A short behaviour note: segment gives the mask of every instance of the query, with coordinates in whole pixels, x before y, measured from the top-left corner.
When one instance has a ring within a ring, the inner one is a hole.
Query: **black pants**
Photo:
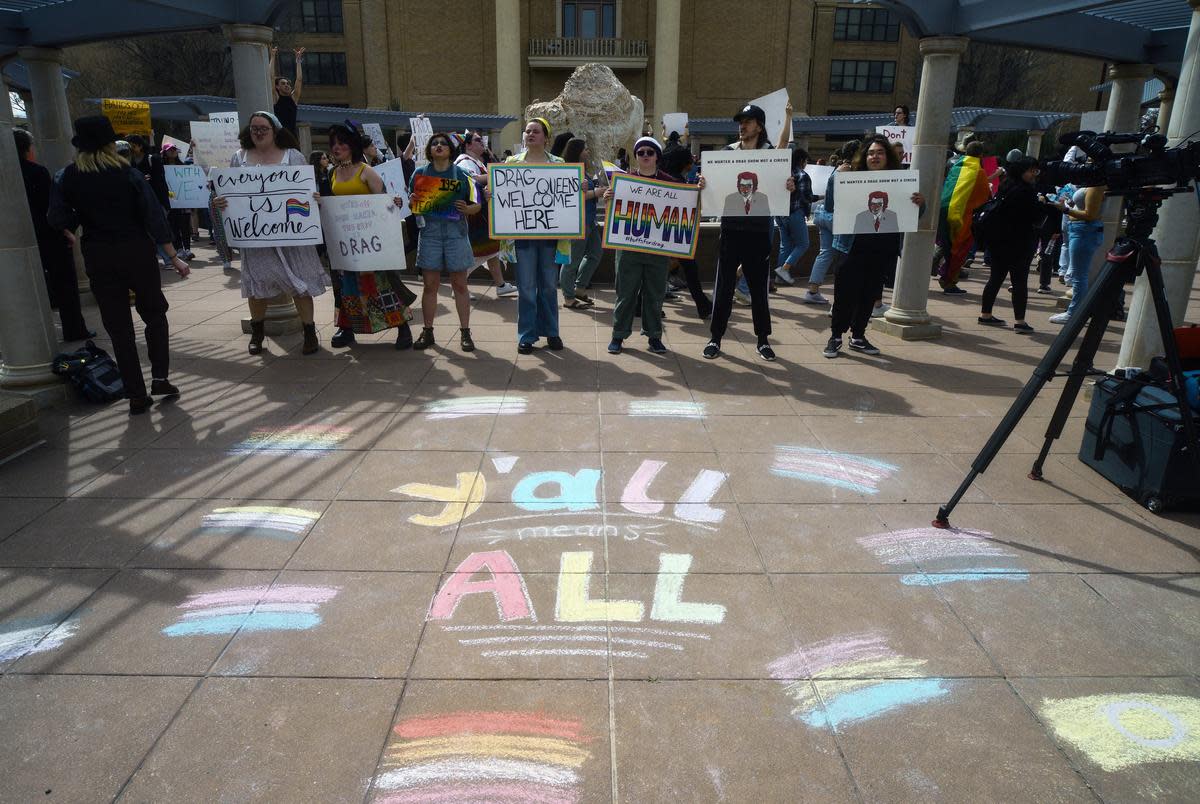
[[[168,210],[168,220],[172,234],[175,251],[184,250],[190,250],[191,232],[191,217],[190,210]]]
[[[771,334],[771,322],[768,304],[770,233],[766,231],[727,230],[723,228],[720,234],[719,252],[714,290],[713,313],[710,329],[712,339],[719,342],[725,334],[733,305],[733,296],[737,281],[737,269],[740,265],[749,285],[754,332],[761,341]]]
[[[87,328],[82,315],[80,298],[73,253],[59,232],[57,236],[39,240],[39,250],[51,308],[57,308],[65,341],[78,340],[86,338]]]
[[[1063,246],[1063,236],[1059,234],[1051,245],[1043,243],[1039,253],[1039,286],[1043,288],[1050,288],[1053,275],[1058,268]]]
[[[982,296],[982,312],[984,316],[990,315],[997,296],[1006,278],[1010,276],[1013,288],[1012,301],[1015,319],[1021,320],[1025,318],[1028,296],[1028,267],[1032,256],[1027,254],[1024,260],[1020,258],[1000,257],[993,253],[990,268],[990,276],[984,288]]]
[[[834,300],[832,308],[832,336],[840,338],[848,329],[854,338],[863,338],[877,299],[881,296],[885,277],[889,270],[894,270],[897,256],[874,253],[856,254],[852,252],[837,267],[834,284]]]
[[[711,315],[713,311],[713,303],[704,291],[699,276],[699,272],[695,260],[684,260],[680,259],[679,263],[685,278],[689,292],[696,307],[697,313],[701,318]]]
[[[153,378],[167,379],[169,367],[169,333],[166,315],[169,305],[161,289],[160,273],[155,246],[148,238],[136,241],[106,242],[84,242],[83,248],[86,270],[99,306],[103,325],[112,342],[114,357],[118,365],[128,398],[139,398],[147,395],[136,344],[136,335],[129,307],[129,291],[135,294],[137,311],[145,326],[145,336]]]

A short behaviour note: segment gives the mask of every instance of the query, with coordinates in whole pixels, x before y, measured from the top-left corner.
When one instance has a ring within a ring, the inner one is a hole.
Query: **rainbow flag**
[[[293,198],[289,198],[286,202],[286,217],[289,218],[293,215],[299,215],[304,217],[308,217],[310,213],[310,202],[300,200]]]
[[[964,156],[948,172],[943,187],[941,199],[939,227],[944,234],[947,257],[944,265],[939,272],[943,285],[955,285],[972,245],[971,223],[974,210],[990,198],[991,192],[987,173],[978,157]]]

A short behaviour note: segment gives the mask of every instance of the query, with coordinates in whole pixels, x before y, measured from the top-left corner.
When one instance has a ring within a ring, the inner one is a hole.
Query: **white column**
[[[1159,112],[1157,122],[1160,132],[1165,134],[1168,131],[1175,93],[1175,88],[1168,87],[1161,91],[1158,96],[1160,101]]]
[[[312,138],[312,128],[310,123],[302,122],[298,122],[297,127],[301,153],[307,158],[310,153],[313,149]]]
[[[497,155],[521,139],[520,134],[524,126],[524,106],[521,93],[522,64],[525,58],[521,37],[521,3],[517,0],[495,0],[496,69],[497,91],[497,114],[515,116],[519,119],[507,125],[498,135],[500,142],[492,146]]]
[[[1042,130],[1030,130],[1028,133],[1027,146],[1025,152],[1027,156],[1038,158],[1040,153],[1041,148],[1045,132]]]
[[[246,125],[252,112],[260,110],[273,110],[273,97],[269,69],[270,59],[269,48],[273,40],[273,30],[269,27],[256,25],[232,24],[223,26],[224,35],[230,46],[237,108],[241,124]]]
[[[36,136],[39,160],[53,174],[69,163],[74,159],[75,150],[70,141],[73,131],[62,72],[62,50],[54,48],[23,47],[18,54],[27,67],[30,82],[32,101],[27,111]]]
[[[898,267],[892,305],[883,318],[872,320],[872,328],[907,340],[937,338],[941,333],[941,326],[933,323],[927,311],[931,264],[938,219],[938,206],[945,169],[947,137],[951,129],[951,116],[959,61],[968,44],[968,39],[961,37],[929,37],[919,40],[923,63],[917,107],[917,116],[912,168],[920,172],[920,190],[927,203],[926,214],[920,218],[918,231],[905,234],[903,253]]]
[[[1194,194],[1175,195],[1165,202],[1160,212],[1160,221],[1153,234],[1162,262],[1162,273],[1173,326],[1182,324],[1197,271],[1200,252],[1200,215]],[[1190,0],[1192,16],[1167,132],[1169,146],[1175,146],[1200,127],[1200,0]],[[1136,280],[1117,365],[1121,367],[1147,367],[1151,358],[1163,352],[1147,278],[1143,275]]]
[[[654,131],[659,132],[663,114],[681,111],[678,107],[679,54],[680,50],[680,0],[657,0],[654,49],[654,84],[653,88],[654,114]]]
[[[19,160],[12,134],[13,120],[11,108],[6,96],[0,107],[0,186],[10,189],[0,197],[0,300],[0,388],[61,393],[61,381],[50,370],[51,361],[58,350],[58,341],[50,315],[49,303],[30,210],[24,193]]]

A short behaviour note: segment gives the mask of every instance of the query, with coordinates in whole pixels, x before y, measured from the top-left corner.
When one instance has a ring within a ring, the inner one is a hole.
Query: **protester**
[[[675,181],[681,183],[695,183],[687,178],[693,171],[695,160],[690,150],[682,145],[664,148],[661,168]],[[711,318],[713,307],[712,300],[704,292],[695,260],[679,259],[678,262],[683,272],[686,284],[696,308],[697,314],[701,319]]]
[[[604,192],[601,186],[602,182],[606,184],[604,171],[590,172],[593,166],[589,149],[584,139],[572,138],[566,144],[563,155],[564,161],[568,163],[578,163],[584,165],[585,179],[584,198],[585,204],[584,219],[587,230],[587,238],[571,241],[571,262],[562,268],[560,276],[560,286],[566,308],[576,309],[591,307],[595,302],[583,292],[590,283],[592,276],[602,259],[602,227],[596,225],[597,199]]]
[[[562,157],[569,141],[576,137],[571,131],[565,131],[555,136],[553,143],[550,149],[550,153],[556,157]]]
[[[190,209],[178,209],[170,208],[168,200],[167,217],[173,236],[173,244],[177,253],[185,260],[190,260],[194,258],[194,254],[190,248],[192,232]],[[182,165],[178,149],[174,144],[168,143],[161,147],[161,157],[164,168],[168,165],[177,166]]]
[[[894,110],[893,125],[900,126],[910,126],[910,111],[908,106],[904,105],[897,105]]]
[[[795,284],[791,273],[792,267],[798,264],[808,250],[809,240],[807,220],[813,203],[824,197],[813,195],[811,177],[804,171],[810,155],[803,149],[797,148],[792,151],[792,178],[796,189],[791,192],[789,216],[780,216],[776,218],[776,225],[780,234],[780,243],[775,274],[780,281],[789,286]]]
[[[164,166],[161,157],[150,153],[150,142],[142,135],[130,135],[127,139],[130,152],[128,157],[132,166],[143,174],[143,178],[150,183],[153,192],[169,219],[170,210],[169,189],[166,182]],[[174,270],[171,259],[165,250],[157,249],[162,269],[166,271]]]
[[[477,259],[484,258],[482,264],[488,269],[492,277],[498,297],[517,294],[516,286],[504,280],[500,261],[493,250],[493,242],[488,237],[488,223],[486,207],[481,206],[480,212],[473,215],[468,219],[468,230],[471,235],[472,249]],[[453,163],[473,178],[482,198],[482,189],[488,185],[487,161],[487,150],[482,137],[479,133],[467,130],[464,134],[459,154]],[[475,253],[477,243],[484,243],[485,253]]]
[[[331,182],[332,175],[332,164],[328,154],[324,151],[315,150],[309,153],[309,164],[313,167],[319,194],[323,196],[333,194]]]
[[[820,249],[811,269],[808,288],[801,301],[808,304],[828,305],[829,301],[819,291],[830,269],[840,258],[841,253],[833,248],[832,219],[832,203],[829,199],[831,195],[836,173],[840,170],[849,170],[849,160],[861,147],[860,140],[852,140],[843,144],[842,148],[830,157],[830,164],[836,168],[827,181],[824,202],[816,207],[813,217],[819,236]]]
[[[249,355],[258,355],[263,349],[265,318],[269,300],[281,294],[289,294],[293,300],[303,327],[304,336],[302,354],[314,354],[320,349],[314,321],[313,297],[323,294],[326,288],[326,273],[313,246],[268,247],[270,246],[242,247],[241,286],[242,296],[248,300],[251,322],[251,336],[248,346]],[[301,166],[307,164],[295,138],[271,112],[259,111],[252,114],[248,124],[240,134],[241,148],[231,160],[230,167],[270,165]],[[219,195],[214,198],[213,205],[218,210],[225,210],[229,200]]]
[[[442,270],[449,272],[460,328],[460,344],[463,351],[469,352],[475,349],[469,326],[470,302],[467,285],[468,274],[476,265],[468,233],[467,216],[480,212],[479,195],[474,181],[468,173],[452,163],[454,148],[450,137],[443,133],[434,133],[427,142],[425,152],[428,164],[416,169],[409,187],[410,195],[416,201],[420,198],[419,213],[420,234],[418,243],[417,266],[423,277],[422,311],[423,331],[412,347],[419,350],[431,347],[435,342],[433,324],[438,303],[437,296]],[[422,184],[437,182],[436,195],[420,192]]]
[[[26,196],[33,221],[38,250],[51,307],[58,310],[64,341],[76,341],[94,337],[96,333],[88,328],[82,313],[73,253],[70,244],[61,231],[50,225],[47,218],[52,186],[52,179],[48,169],[36,162],[37,155],[33,136],[26,129],[14,128],[13,132],[21,169]]]
[[[849,348],[865,354],[877,355],[880,351],[866,339],[865,332],[876,300],[882,291],[885,276],[895,269],[904,237],[902,233],[873,233],[837,237],[834,244],[847,254],[836,272],[832,313],[831,336],[823,352],[826,358],[837,357],[842,347],[842,336],[848,329],[851,333]],[[877,134],[864,140],[853,164],[853,171],[878,171],[899,169],[898,161],[885,136]],[[825,203],[828,211],[833,215],[836,185],[831,181]],[[920,208],[920,215],[925,211],[925,198],[918,192],[910,196],[911,202]]]
[[[973,239],[971,235],[971,223],[974,210],[992,196],[989,179],[982,166],[983,144],[973,140],[965,145],[965,153],[948,171],[942,190],[939,221],[939,236],[943,244],[945,260],[939,271],[939,281],[944,293],[950,295],[960,295],[967,292],[957,286],[962,269],[973,249]]]
[[[272,47],[270,54],[269,73],[272,79],[274,104],[273,111],[283,127],[295,137],[299,137],[297,121],[298,106],[303,85],[303,59],[305,47],[294,50],[295,64],[295,80],[294,84],[286,78],[277,74],[277,47]]]
[[[167,252],[178,275],[187,278],[189,266],[176,254],[165,215],[149,184],[115,150],[116,135],[107,117],[93,116],[75,120],[72,143],[78,151],[74,162],[58,173],[51,190],[46,221],[73,245],[75,228],[83,226],[81,247],[87,273],[120,371],[131,415],[143,414],[153,403],[152,396],[175,397],[180,391],[169,382],[169,331],[166,313],[169,305],[163,294],[155,256],[156,244]],[[144,382],[129,305],[129,293],[133,292],[138,313],[144,324],[152,381],[149,395]]]
[[[1089,274],[1093,260],[1104,239],[1104,226],[1102,218],[1102,209],[1106,187],[1102,185],[1076,189],[1073,200],[1073,208],[1069,208],[1064,201],[1058,201],[1058,208],[1069,218],[1069,279],[1072,289],[1072,295],[1067,311],[1049,317],[1051,323],[1064,324],[1078,311],[1089,287]]]

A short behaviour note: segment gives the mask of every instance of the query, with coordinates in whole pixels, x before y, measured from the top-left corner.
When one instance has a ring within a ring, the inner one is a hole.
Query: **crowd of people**
[[[594,225],[600,199],[611,200],[613,165],[595,160],[586,140],[536,117],[525,124],[521,152],[495,158],[480,132],[436,132],[425,142],[423,164],[417,167],[414,136],[399,155],[414,214],[404,222],[407,247],[415,246],[419,293],[408,288],[401,271],[333,271],[320,246],[241,247],[240,286],[250,311],[249,355],[263,352],[268,301],[285,293],[293,299],[303,328],[302,354],[319,352],[315,300],[331,287],[335,329],[330,348],[352,348],[357,336],[396,329],[396,349],[433,347],[442,274],[448,274],[462,351],[474,351],[468,273],[487,267],[499,296],[517,295],[517,351],[529,355],[543,338],[549,350],[562,350],[559,307],[582,310],[596,304],[587,291],[602,257],[600,228],[591,224],[582,239],[541,238],[499,242],[487,240],[488,164],[583,164],[585,220]],[[818,195],[806,170],[811,155],[794,146],[785,189],[792,199],[786,214],[774,217],[721,214],[713,296],[706,294],[695,261],[620,249],[615,252],[615,293],[609,354],[621,354],[637,322],[651,354],[665,354],[663,301],[686,287],[710,335],[700,354],[709,360],[720,356],[736,298],[749,305],[758,356],[774,361],[770,299],[776,282],[790,286],[809,248],[810,219],[820,240],[800,302],[831,307],[826,357],[837,357],[849,332],[849,349],[873,356],[880,350],[867,339],[868,323],[885,312],[884,288],[893,284],[904,235],[895,231],[833,235],[838,172],[900,170],[902,150],[879,134],[846,143],[826,160],[835,169]],[[171,142],[157,151],[140,135],[119,140],[105,117],[76,120],[77,159],[52,182],[36,167],[33,137],[19,130],[15,133],[52,304],[59,310],[66,340],[92,336],[81,315],[69,244],[80,226],[85,266],[127,388],[132,414],[146,410],[153,395],[179,393],[168,380],[167,302],[162,293],[157,264],[187,277],[193,231],[192,212],[170,208],[164,167],[183,161]],[[1009,282],[1016,334],[1034,331],[1026,320],[1029,264],[1038,256],[1038,293],[1048,293],[1055,268],[1074,293],[1069,309],[1050,320],[1061,323],[1074,315],[1087,289],[1088,268],[1104,235],[1099,213],[1104,188],[1043,187],[1037,161],[1013,151],[998,172],[984,170],[982,144],[974,142],[951,157],[939,207],[937,275],[944,294],[960,294],[958,282],[978,248],[971,235],[971,212],[994,196],[1010,235],[985,244],[984,259],[990,269],[978,320],[985,327],[1008,326],[993,312],[1000,289]],[[376,167],[385,158],[360,126],[349,120],[330,128],[327,149],[301,155],[290,116],[302,82],[298,51],[296,81],[275,79],[276,108],[251,115],[230,167],[312,165],[319,197],[389,193]],[[664,182],[706,186],[684,132],[664,132],[663,142],[646,132],[627,156],[627,173]],[[750,103],[734,114],[739,136],[726,150],[790,148],[790,123],[776,143],[769,140],[764,110]],[[212,190],[208,210],[200,210],[224,267],[230,268],[233,255],[220,220],[229,200]],[[128,303],[131,293],[146,329],[153,380],[148,393],[142,380]],[[928,214],[926,198],[914,192],[909,200],[921,216]],[[415,338],[410,325],[419,298],[422,329]],[[833,305],[820,291],[833,271]],[[908,108],[895,109],[896,124],[909,123]],[[777,233],[778,249],[772,273],[771,249]],[[504,263],[513,271],[514,283],[504,280]],[[422,192],[434,182],[438,193]]]

